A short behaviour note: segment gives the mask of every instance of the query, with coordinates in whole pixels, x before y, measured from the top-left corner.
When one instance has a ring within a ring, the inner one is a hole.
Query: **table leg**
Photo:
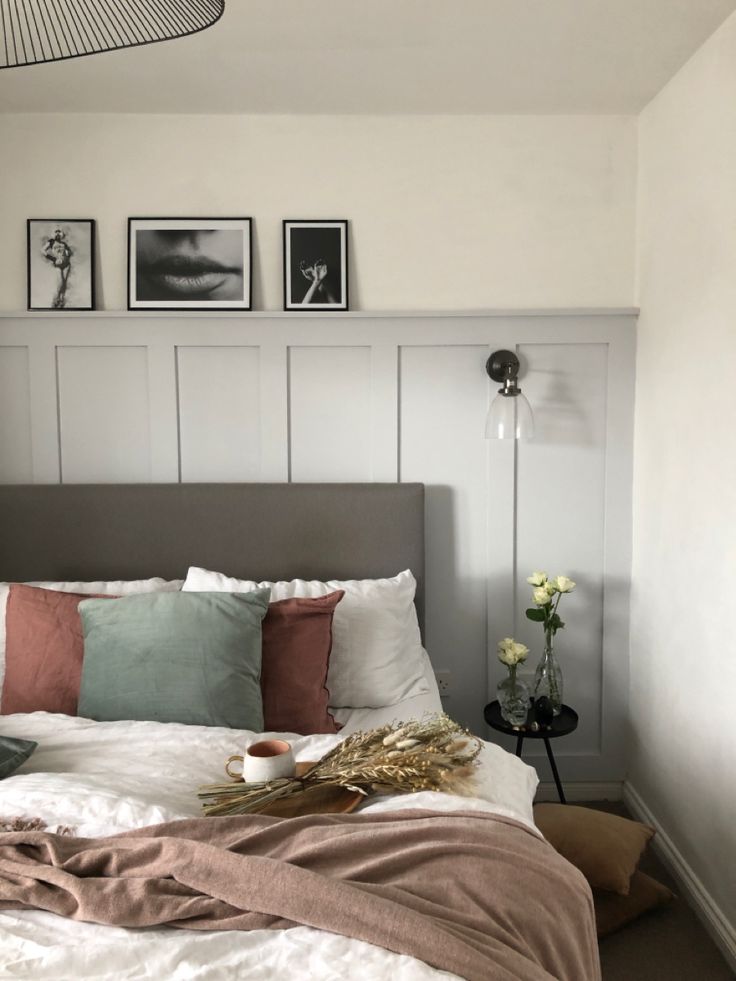
[[[558,793],[560,802],[566,805],[566,801],[553,754],[549,739],[544,737],[544,742]]]
[[[515,755],[521,758],[524,739],[524,735],[518,735],[517,738],[516,751]]]

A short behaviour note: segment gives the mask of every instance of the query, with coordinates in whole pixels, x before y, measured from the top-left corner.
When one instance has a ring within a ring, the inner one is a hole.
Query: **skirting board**
[[[635,788],[626,781],[623,787],[623,800],[631,814],[639,820],[654,827],[657,832],[653,840],[653,847],[676,880],[681,890],[728,962],[730,967],[736,972],[736,929],[726,918],[701,881]]]
[[[573,802],[603,800],[617,801],[622,799],[623,787],[622,782],[576,782],[563,780],[562,785],[567,802]],[[539,802],[557,802],[559,799],[555,783],[546,781],[539,784],[535,798]]]

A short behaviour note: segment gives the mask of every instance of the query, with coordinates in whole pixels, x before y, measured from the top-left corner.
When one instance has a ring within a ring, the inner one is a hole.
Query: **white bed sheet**
[[[15,775],[0,782],[0,817],[39,817],[53,830],[60,825],[72,825],[80,836],[97,836],[201,814],[196,787],[222,779],[224,759],[262,735],[225,729],[144,722],[99,722],[46,713],[3,716],[2,734],[37,740],[39,748]],[[148,979],[158,981],[165,979],[299,979],[305,981],[331,981],[355,975],[355,965],[359,963],[361,980],[421,981],[449,976],[420,962],[362,942],[305,927],[282,931],[190,933],[172,929],[130,930],[79,923],[39,911],[0,912],[0,978],[31,978],[38,981],[70,979]],[[498,747],[484,742],[477,780],[477,798],[430,793],[375,799],[361,809],[375,811],[426,808],[439,811],[478,810],[510,816],[534,828],[531,806],[537,783],[536,771]],[[381,711],[353,710],[339,736],[290,736],[298,760],[316,760],[349,732],[396,719],[407,719],[436,708],[424,695]]]

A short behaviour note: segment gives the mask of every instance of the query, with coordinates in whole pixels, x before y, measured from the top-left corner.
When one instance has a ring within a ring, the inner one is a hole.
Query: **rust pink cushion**
[[[6,617],[6,666],[0,711],[5,714],[39,711],[76,715],[84,650],[84,643],[78,605],[81,600],[93,598],[113,598],[61,592],[11,583],[7,604]]]
[[[304,735],[320,733],[337,733],[338,726],[328,710],[329,698],[326,682],[332,643],[332,622],[335,609],[345,592],[338,590],[322,597],[285,599],[271,603],[262,625],[262,668],[261,681],[265,731],[298,733]]]

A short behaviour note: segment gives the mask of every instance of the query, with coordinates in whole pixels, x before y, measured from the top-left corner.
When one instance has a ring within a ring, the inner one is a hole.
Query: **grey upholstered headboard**
[[[243,578],[280,579],[379,578],[410,568],[418,581],[417,607],[421,625],[424,611],[424,487],[420,484],[236,484],[0,485],[0,581],[137,579],[150,577],[183,578],[191,564]]]

